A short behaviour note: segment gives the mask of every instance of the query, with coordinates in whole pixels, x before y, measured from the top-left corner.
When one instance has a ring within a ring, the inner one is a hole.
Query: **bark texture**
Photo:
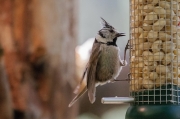
[[[68,108],[68,104],[72,98],[72,92],[74,84],[73,80],[75,77],[75,49],[77,37],[76,33],[77,25],[77,0],[0,0],[0,45],[3,50],[3,54],[0,53],[0,86],[0,110],[2,112],[8,112],[6,113],[1,113],[0,116],[1,119],[68,119],[74,119],[77,113],[77,106],[73,106],[72,108]]]

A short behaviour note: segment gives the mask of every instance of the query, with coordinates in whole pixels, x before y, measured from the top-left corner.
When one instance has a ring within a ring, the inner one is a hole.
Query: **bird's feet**
[[[127,77],[128,75],[127,79],[123,79],[119,80],[120,79],[114,79],[113,82],[118,81],[128,81],[129,83],[130,79],[130,73],[128,73]]]
[[[132,46],[130,45],[130,41],[129,39],[126,45],[125,50],[130,49],[132,49]]]

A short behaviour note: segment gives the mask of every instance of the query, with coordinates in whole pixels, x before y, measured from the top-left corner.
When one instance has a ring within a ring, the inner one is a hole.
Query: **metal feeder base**
[[[180,106],[172,105],[145,105],[141,106],[130,106],[127,111],[126,114],[125,119],[180,119]]]

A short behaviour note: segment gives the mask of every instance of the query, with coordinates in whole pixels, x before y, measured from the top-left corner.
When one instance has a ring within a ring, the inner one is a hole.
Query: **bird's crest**
[[[110,24],[101,17],[101,23],[100,21],[102,28],[113,28]]]

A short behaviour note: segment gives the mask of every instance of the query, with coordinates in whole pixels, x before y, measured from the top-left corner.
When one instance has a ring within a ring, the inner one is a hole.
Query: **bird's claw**
[[[125,50],[134,48],[130,45],[130,41],[129,39],[126,45]]]
[[[128,75],[127,75],[130,82],[130,80],[131,76],[130,78],[131,74],[132,73],[128,73]]]
[[[129,49],[133,49],[134,48],[130,45],[129,45],[125,48]]]

